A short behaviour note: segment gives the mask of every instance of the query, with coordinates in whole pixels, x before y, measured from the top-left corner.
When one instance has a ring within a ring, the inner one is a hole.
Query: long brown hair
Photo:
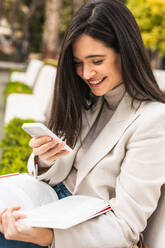
[[[91,94],[90,89],[76,73],[73,59],[72,46],[73,41],[78,38],[81,34],[86,34],[104,43],[108,47],[115,49],[116,52],[120,53],[123,80],[126,90],[133,100],[136,99],[142,101],[150,100],[165,103],[165,96],[159,88],[153,74],[150,64],[141,36],[138,26],[133,15],[121,1],[117,0],[91,0],[80,8],[73,17],[71,22],[66,32],[61,49],[58,66],[55,87],[51,116],[49,123],[49,127],[58,135],[64,138],[70,146],[74,146],[81,132],[82,126],[82,113],[84,109],[89,109],[97,102],[97,97]]]

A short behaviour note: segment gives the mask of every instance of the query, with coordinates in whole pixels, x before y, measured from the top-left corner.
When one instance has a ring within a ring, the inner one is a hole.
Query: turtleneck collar
[[[116,109],[119,103],[124,95],[125,91],[125,88],[123,83],[121,83],[111,90],[104,95],[104,99],[105,99],[108,106],[110,108],[114,110]]]

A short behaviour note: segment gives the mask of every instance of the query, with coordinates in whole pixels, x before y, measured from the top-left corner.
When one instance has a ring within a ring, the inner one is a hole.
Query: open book
[[[88,196],[78,195],[69,196],[65,198],[59,200],[56,193],[51,186],[43,182],[39,181],[33,177],[27,174],[22,174],[16,173],[3,176],[0,176],[0,212],[5,208],[13,206],[22,206],[21,213],[25,214],[27,218],[19,220],[27,225],[38,227],[46,227],[51,228],[66,229],[83,222],[87,220],[95,217],[110,210],[111,209],[107,201],[97,198]]]

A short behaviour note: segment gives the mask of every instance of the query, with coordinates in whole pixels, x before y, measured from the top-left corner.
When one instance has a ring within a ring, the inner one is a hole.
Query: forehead
[[[109,52],[114,49],[106,47],[103,42],[100,41],[91,37],[91,36],[83,34],[84,35],[79,36],[73,43],[72,45],[73,53],[74,57],[81,58],[86,57],[93,54],[104,55],[108,53],[106,52]]]

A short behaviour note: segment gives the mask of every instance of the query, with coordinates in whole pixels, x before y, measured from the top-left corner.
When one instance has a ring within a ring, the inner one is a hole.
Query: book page
[[[78,224],[103,213],[110,211],[110,207],[107,201],[97,198],[88,196],[78,195],[73,195],[45,205],[45,206],[40,207],[33,210],[29,212],[26,212],[27,218],[25,219],[19,220],[22,222],[28,225],[33,226],[38,226],[43,227],[54,228],[65,229]]]
[[[22,206],[21,211],[24,210],[30,210],[37,207],[41,206],[56,200],[58,199],[56,192],[52,189],[52,187],[45,183],[39,181],[33,177],[27,174],[9,174],[11,175],[1,176],[0,179],[0,211],[1,211],[5,208],[15,206]]]
[[[37,227],[41,227],[56,228],[65,229],[83,222],[94,217],[111,210],[108,202],[104,200],[97,198],[88,196],[78,195],[73,195],[59,200],[56,193],[51,186],[43,182],[39,181],[33,177],[26,174],[10,174],[12,175],[0,176],[0,211],[8,207],[17,206],[21,206],[21,212],[25,214],[28,218],[18,220],[27,225]]]

